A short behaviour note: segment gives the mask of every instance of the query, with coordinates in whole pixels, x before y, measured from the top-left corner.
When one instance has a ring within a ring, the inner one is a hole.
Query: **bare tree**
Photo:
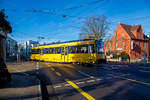
[[[94,39],[99,40],[104,39],[104,38],[106,35],[109,29],[109,23],[107,19],[104,15],[100,16],[94,16],[87,18],[84,25],[81,30],[80,37],[80,39]]]

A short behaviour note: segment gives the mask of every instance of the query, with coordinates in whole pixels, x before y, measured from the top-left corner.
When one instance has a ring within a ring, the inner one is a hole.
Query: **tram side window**
[[[46,54],[46,48],[43,49],[43,54]]]
[[[80,46],[80,48],[79,48],[81,51],[81,53],[88,53],[88,46],[84,45],[86,46]]]
[[[49,54],[55,54],[55,48],[49,48]]]
[[[57,54],[61,53],[61,49],[62,48],[59,47],[55,48]]]
[[[86,45],[80,45],[78,46],[70,46],[69,49],[69,53],[88,53],[88,46]]]
[[[52,52],[52,48],[48,48],[48,53],[51,54]]]
[[[39,50],[41,49],[32,49],[31,52],[33,54],[39,54]]]
[[[57,53],[56,52],[56,48],[53,48],[53,54]]]
[[[37,53],[34,51],[37,49],[32,49],[31,52],[33,54]]]
[[[77,53],[78,49],[78,47],[76,46],[70,46],[68,50],[69,50],[69,53]]]
[[[49,48],[46,48],[46,54],[50,53],[49,52]]]
[[[43,49],[38,49],[38,53],[41,54],[43,53]]]
[[[94,45],[89,45],[88,48],[88,53],[95,53]]]
[[[48,54],[49,52],[49,48],[46,48],[43,50],[44,54]]]
[[[64,47],[61,47],[61,53],[64,54]]]
[[[41,50],[42,49],[37,49],[36,53],[39,54],[40,54]]]

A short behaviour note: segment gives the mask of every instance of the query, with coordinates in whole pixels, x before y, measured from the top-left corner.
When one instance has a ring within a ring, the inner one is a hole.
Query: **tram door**
[[[64,47],[62,47],[61,58],[63,63],[64,62],[68,62],[68,47],[66,46]]]
[[[44,52],[42,47],[40,50],[39,48],[39,55],[40,53],[39,60],[42,60],[42,56]]]

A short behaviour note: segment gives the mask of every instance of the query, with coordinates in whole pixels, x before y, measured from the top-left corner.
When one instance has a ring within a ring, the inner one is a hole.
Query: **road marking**
[[[150,83],[148,83],[141,81],[136,80],[124,77],[119,76],[115,76],[112,74],[108,74],[114,77],[119,78],[133,82],[144,85],[150,86]]]
[[[86,98],[89,100],[97,100],[89,94],[85,92],[74,83],[71,81],[67,79],[64,80],[67,82],[80,93]]]
[[[36,67],[36,74],[39,74],[38,69],[39,71],[39,62],[37,62]]]
[[[65,84],[65,86],[72,86],[69,84]]]
[[[78,71],[79,73],[87,77],[94,78],[94,77],[90,75],[80,71]]]
[[[143,72],[150,73],[150,71],[140,70],[139,71]]]
[[[38,85],[39,83],[38,87],[39,95],[38,93],[39,100],[41,100],[41,94],[42,96],[41,87],[41,82],[38,78]]]
[[[86,82],[78,82],[75,84],[84,84]]]
[[[14,68],[15,71],[18,72],[22,72],[18,70]]]
[[[63,76],[58,72],[55,73],[59,76]]]
[[[86,82],[95,82],[95,80],[89,80]]]
[[[49,68],[53,71],[56,70],[52,67],[53,68]]]
[[[130,81],[141,84],[150,86],[150,83],[142,82],[143,81],[138,81],[133,79],[122,77],[120,78],[125,79],[129,81]]]
[[[95,80],[99,81],[101,80],[103,80],[99,78]]]
[[[62,86],[60,85],[56,85],[58,86],[54,86],[54,88],[60,88]]]

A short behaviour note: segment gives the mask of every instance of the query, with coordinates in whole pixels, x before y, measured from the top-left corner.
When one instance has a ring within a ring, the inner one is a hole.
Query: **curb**
[[[39,95],[38,96],[38,100],[42,100],[42,96],[41,87],[41,83],[39,79],[37,77],[38,81],[38,85],[39,83],[38,88]]]
[[[41,87],[41,82],[39,78],[36,77],[38,76],[31,75],[27,73],[22,73],[22,75],[35,77],[38,81],[38,100],[42,100],[42,96]]]

